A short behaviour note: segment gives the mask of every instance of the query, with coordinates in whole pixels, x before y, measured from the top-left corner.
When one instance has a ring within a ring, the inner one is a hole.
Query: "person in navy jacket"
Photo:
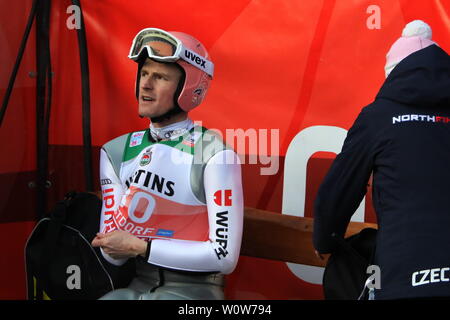
[[[341,151],[335,159],[320,188],[315,202],[313,243],[318,254],[332,252],[335,244],[332,234],[343,237],[351,217],[366,194],[369,178],[373,173],[373,204],[377,216],[378,230],[374,263],[380,267],[381,277],[380,289],[375,290],[375,299],[396,299],[450,296],[450,205],[448,201],[450,194],[450,56],[431,39],[431,29],[424,21],[416,20],[406,25],[401,36],[392,46],[387,55],[386,79],[373,103],[363,108],[348,133]]]

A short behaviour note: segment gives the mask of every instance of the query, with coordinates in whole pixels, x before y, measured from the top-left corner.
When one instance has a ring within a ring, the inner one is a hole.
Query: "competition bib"
[[[198,241],[206,241],[209,237],[209,230],[208,217],[205,206],[197,206],[181,204],[168,200],[132,185],[124,196],[118,209],[113,213],[112,218],[115,226],[119,229],[129,232],[135,236],[145,240],[153,238],[163,238]]]

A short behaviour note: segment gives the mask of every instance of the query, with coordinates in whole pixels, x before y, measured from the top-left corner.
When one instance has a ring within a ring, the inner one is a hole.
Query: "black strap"
[[[46,203],[46,194],[45,190],[46,186],[48,139],[48,129],[50,106],[51,101],[49,98],[46,105],[46,95],[51,95],[51,81],[49,77],[51,73],[50,62],[49,33],[49,24],[51,0],[34,0],[16,60],[3,101],[0,113],[0,124],[1,126],[7,108],[16,77],[24,52],[34,19],[36,19],[36,63],[37,69],[36,106],[37,116],[36,114],[37,157],[37,174],[36,178],[37,204],[37,214],[38,220],[44,216]],[[49,82],[48,93],[46,94],[46,82],[47,76]]]
[[[44,216],[46,204],[46,181],[48,161],[48,129],[50,117],[51,94],[52,90],[51,77],[50,49],[49,42],[49,27],[51,0],[34,0],[16,60],[2,104],[0,112],[0,124],[1,126],[7,108],[16,77],[24,52],[34,19],[36,19],[36,65],[37,69],[36,88],[36,116],[37,156],[37,174],[36,178],[37,206],[37,216],[39,220]],[[48,81],[47,88],[45,82]]]
[[[83,137],[84,162],[86,191],[94,191],[92,161],[91,123],[90,108],[90,91],[89,70],[88,53],[84,17],[82,11],[80,0],[72,0],[72,3],[80,8],[80,28],[77,29],[77,35],[78,39],[80,60],[81,76],[82,100],[82,115]]]
[[[50,76],[51,72],[50,59],[49,31],[51,0],[40,0],[37,5],[36,20],[36,64],[37,68],[36,89],[36,108],[37,166],[36,188],[37,192],[37,208],[38,218],[42,218],[45,214],[46,208],[46,187],[48,163],[48,131],[50,104],[51,100],[47,98],[51,91],[51,81]],[[50,84],[49,88],[46,87]]]
[[[147,263],[150,257],[151,245],[151,241],[150,239],[147,243],[145,256],[145,260]]]
[[[21,62],[26,46],[32,26],[34,20],[36,16],[37,8],[37,4],[38,0],[34,0],[32,6],[27,22],[27,24],[24,32],[16,59],[9,81],[7,89],[5,93],[0,112],[0,127],[2,123],[4,116],[6,112],[12,90],[13,89],[18,70],[20,66]]]

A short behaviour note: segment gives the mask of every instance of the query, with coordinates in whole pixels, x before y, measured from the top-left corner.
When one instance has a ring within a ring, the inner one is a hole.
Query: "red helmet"
[[[136,36],[130,49],[129,58],[136,62],[141,61],[142,53],[145,51],[147,57],[160,62],[173,62],[180,66],[184,72],[184,82],[176,100],[179,106],[183,111],[188,112],[197,106],[203,101],[213,75],[214,67],[213,63],[209,59],[209,55],[203,44],[193,37],[185,33],[173,31],[169,32],[155,28],[148,28],[140,31]],[[172,45],[172,54],[163,56],[153,50],[149,43],[152,41],[161,41]],[[139,69],[136,84],[136,93],[138,97],[139,75]]]

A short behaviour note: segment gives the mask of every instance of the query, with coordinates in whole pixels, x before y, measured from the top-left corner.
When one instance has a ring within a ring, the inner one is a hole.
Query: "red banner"
[[[362,107],[372,102],[384,79],[385,55],[408,21],[422,19],[432,27],[434,40],[446,51],[450,52],[450,2],[442,0],[427,1],[411,0],[338,1],[334,0],[310,1],[291,0],[273,1],[239,0],[176,0],[170,1],[104,0],[100,1],[82,1],[89,56],[92,132],[94,151],[94,169],[98,178],[98,148],[107,141],[122,134],[148,127],[148,120],[138,118],[135,91],[136,64],[127,57],[133,37],[140,30],[147,27],[186,32],[201,40],[207,48],[215,65],[214,77],[205,102],[190,114],[192,119],[223,134],[245,158],[243,169],[245,205],[287,214],[312,216],[311,208],[317,188],[343,138]],[[6,147],[0,162],[0,171],[2,198],[0,202],[0,227],[2,254],[0,260],[0,299],[25,299],[22,251],[34,214],[33,173],[36,168],[35,97],[35,41],[33,29],[18,75],[7,113],[0,131],[0,144]],[[83,188],[82,172],[81,79],[76,27],[77,12],[70,0],[52,1],[50,28],[53,90],[50,127],[49,174],[49,204],[53,203],[69,190]],[[294,266],[283,262],[241,257],[237,269],[228,278],[226,293],[227,299],[321,299],[320,272],[307,266]],[[31,6],[31,1],[2,1],[0,7],[2,49],[1,53],[0,96],[3,99]],[[375,222],[369,194],[356,220]],[[239,134],[245,138],[245,145],[235,143]]]

